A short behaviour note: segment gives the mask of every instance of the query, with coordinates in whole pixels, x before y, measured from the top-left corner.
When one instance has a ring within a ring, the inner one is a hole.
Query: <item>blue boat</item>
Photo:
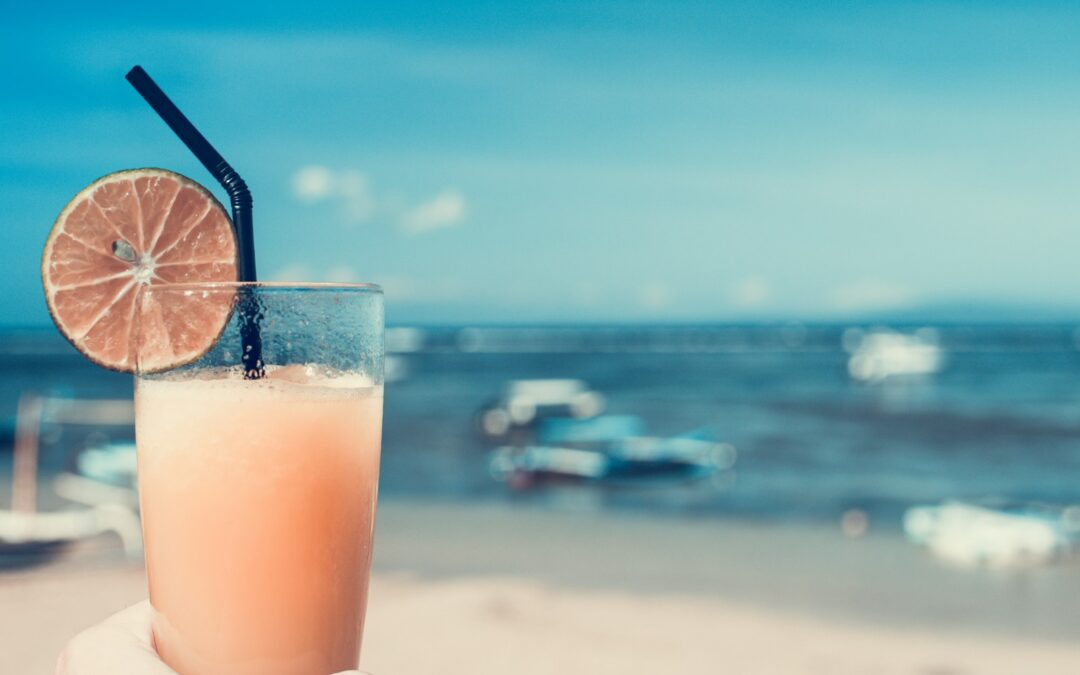
[[[640,436],[645,432],[645,424],[640,417],[633,415],[603,415],[595,417],[582,419],[561,417],[542,420],[536,439],[543,445],[614,443],[629,437]]]
[[[493,478],[519,489],[551,481],[602,482],[653,480],[660,478],[691,479],[705,478],[733,467],[736,459],[735,449],[729,444],[702,437],[706,432],[699,431],[675,437],[628,436],[589,447],[575,447],[552,445],[502,446],[492,453],[489,465]],[[577,437],[595,438],[586,435]]]

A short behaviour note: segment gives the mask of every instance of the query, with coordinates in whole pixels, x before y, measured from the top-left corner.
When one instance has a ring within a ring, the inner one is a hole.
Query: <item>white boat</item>
[[[934,555],[946,562],[960,567],[1019,568],[1045,564],[1069,555],[1077,545],[1078,531],[1068,509],[1064,511],[1030,506],[1019,506],[994,508],[956,501],[949,501],[942,504],[912,507],[904,514],[903,527],[909,540],[925,547]]]
[[[601,394],[588,387],[585,382],[575,379],[526,379],[510,381],[500,398],[480,411],[478,418],[478,425],[484,434],[494,437],[502,436],[513,428],[526,427],[545,417],[554,416],[567,416],[580,419],[594,417],[604,411],[605,399]]]
[[[865,382],[878,382],[898,376],[931,375],[940,371],[944,364],[944,352],[938,343],[937,332],[932,329],[921,329],[911,334],[904,334],[886,330],[875,330],[867,333],[859,329],[850,329],[844,332],[844,347],[850,354],[848,361],[848,373],[854,380]]]

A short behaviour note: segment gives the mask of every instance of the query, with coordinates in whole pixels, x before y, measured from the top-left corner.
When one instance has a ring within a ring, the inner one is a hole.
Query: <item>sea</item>
[[[478,326],[394,327],[386,334],[393,380],[386,384],[381,496],[520,503],[561,510],[606,510],[660,514],[681,518],[735,518],[837,522],[844,514],[857,509],[879,528],[898,530],[905,508],[949,500],[1035,503],[1061,507],[1080,503],[1080,333],[1075,324],[931,325],[943,358],[939,372],[861,381],[849,373],[852,328],[870,332],[883,327],[823,324],[772,323],[731,325]],[[668,436],[704,429],[735,448],[735,466],[707,480],[697,479],[543,485],[519,492],[494,479],[488,466],[492,450],[503,442],[485,437],[477,428],[477,412],[501,395],[510,381],[531,378],[578,378],[605,397],[607,413],[640,416],[649,435]],[[131,398],[132,377],[99,369],[80,356],[52,329],[0,332],[0,485],[9,483],[14,420],[19,398],[26,394],[68,397]],[[71,466],[73,453],[88,442],[67,429],[43,429],[42,477]],[[112,439],[131,438],[129,427],[107,430]],[[892,325],[887,328],[906,334],[926,326]]]

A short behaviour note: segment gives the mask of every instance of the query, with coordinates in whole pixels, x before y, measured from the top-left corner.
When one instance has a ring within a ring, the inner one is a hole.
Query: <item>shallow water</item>
[[[398,355],[408,376],[387,386],[381,491],[386,495],[446,497],[469,500],[523,500],[556,508],[645,510],[698,516],[735,515],[767,518],[833,520],[849,508],[861,508],[878,524],[895,528],[906,505],[952,498],[1036,500],[1057,504],[1080,503],[1080,361],[1072,326],[953,326],[939,329],[948,362],[938,375],[866,385],[848,378],[841,326],[780,325],[523,329],[433,329],[425,332],[420,350]],[[563,487],[512,495],[488,476],[486,455],[494,444],[475,432],[472,417],[481,405],[499,394],[507,380],[534,377],[581,377],[608,398],[608,412],[641,415],[650,434],[674,434],[708,426],[739,451],[735,471],[712,484],[647,484],[612,487]],[[9,421],[21,390],[68,395],[130,397],[130,377],[104,371],[84,361],[51,332],[0,336],[0,413]],[[44,466],[58,468],[68,460],[59,440],[45,457]]]

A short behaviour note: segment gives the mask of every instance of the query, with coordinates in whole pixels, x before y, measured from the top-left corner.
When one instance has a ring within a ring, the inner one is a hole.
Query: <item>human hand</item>
[[[128,675],[177,675],[160,658],[153,647],[151,618],[152,612],[149,601],[143,601],[115,614],[98,624],[80,633],[69,641],[58,659],[56,675],[113,675],[121,673]],[[359,670],[342,671],[335,675],[364,675]]]
[[[80,633],[69,641],[58,659],[56,675],[105,675],[111,673],[129,673],[133,675],[176,675],[174,671],[162,662],[152,644],[151,609],[149,601],[143,601],[115,614],[98,624]]]

